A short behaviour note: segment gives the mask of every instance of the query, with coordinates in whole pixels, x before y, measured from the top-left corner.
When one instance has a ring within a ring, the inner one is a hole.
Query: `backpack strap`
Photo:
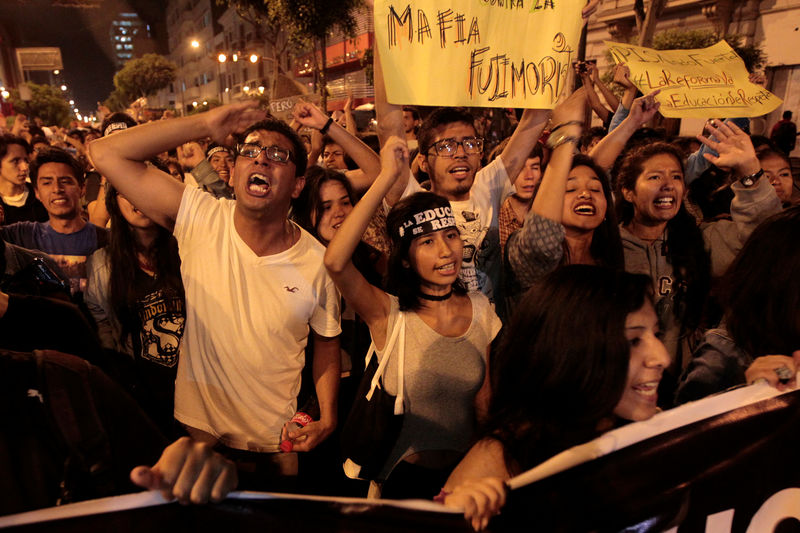
[[[405,313],[400,312],[387,342],[385,346],[377,369],[373,375],[369,391],[366,396],[367,400],[370,400],[376,387],[380,386],[380,379],[382,378],[391,353],[398,339],[401,338],[398,355],[398,392],[396,396],[394,412],[398,415],[403,413],[404,385],[404,381],[405,329]],[[377,354],[373,341],[366,357],[367,364],[373,353]]]
[[[36,350],[34,354],[38,371],[41,394],[69,453],[64,466],[64,476],[61,483],[61,493],[57,505],[71,502],[79,498],[103,496],[113,493],[112,460],[110,443],[97,411],[90,387],[89,376],[91,365],[85,360],[48,350],[42,351]]]

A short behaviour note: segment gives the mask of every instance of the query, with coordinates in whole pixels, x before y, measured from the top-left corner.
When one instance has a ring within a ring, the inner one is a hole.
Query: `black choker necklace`
[[[451,297],[453,293],[452,288],[447,294],[441,295],[433,295],[427,294],[420,292],[418,293],[420,298],[431,301],[443,301],[447,300]]]

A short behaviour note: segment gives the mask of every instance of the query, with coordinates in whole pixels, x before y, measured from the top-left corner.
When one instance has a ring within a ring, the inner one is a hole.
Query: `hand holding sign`
[[[724,117],[748,117],[764,115],[778,107],[782,101],[773,94],[750,81],[743,61],[724,40],[710,47],[691,50],[658,50],[619,43],[605,42],[616,63],[625,63],[630,69],[632,82],[645,94],[657,88],[662,91],[658,99],[662,104],[661,113],[667,117],[688,117],[705,118],[709,116]]]
[[[748,384],[753,384],[761,380],[765,380],[772,386],[780,390],[788,390],[796,387],[796,374],[799,367],[800,369],[800,350],[796,350],[791,357],[780,355],[769,355],[756,358],[744,373]]]
[[[451,494],[446,495],[444,501],[445,506],[463,509],[465,518],[470,522],[475,531],[480,531],[486,528],[492,516],[497,515],[505,504],[507,487],[502,479],[495,477],[489,477],[466,482],[455,487]]]
[[[376,42],[386,83],[388,101],[393,104],[541,108],[552,108],[566,82],[579,39],[582,20],[579,14],[586,0],[543,0],[498,2],[485,0],[467,2],[463,0],[376,0],[374,9]],[[589,12],[598,2],[589,5]]]

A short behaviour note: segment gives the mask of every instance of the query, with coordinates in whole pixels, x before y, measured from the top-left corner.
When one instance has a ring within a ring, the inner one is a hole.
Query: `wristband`
[[[323,127],[319,130],[322,135],[326,134],[334,121],[332,117],[329,117],[327,121]]]
[[[553,150],[565,144],[570,143],[574,144],[576,146],[579,144],[580,140],[577,136],[559,135],[555,135],[555,136],[551,134],[546,143],[549,148]]]
[[[583,126],[583,121],[577,120],[570,120],[572,121],[567,121],[557,125],[551,130],[551,134],[560,129],[567,126],[574,125],[579,125]]]

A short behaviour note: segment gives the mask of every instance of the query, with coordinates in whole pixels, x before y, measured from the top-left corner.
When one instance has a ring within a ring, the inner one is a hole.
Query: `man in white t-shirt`
[[[265,117],[252,101],[217,108],[202,114],[138,126],[91,143],[89,152],[96,167],[131,202],[153,220],[172,230],[179,244],[182,275],[186,292],[186,329],[181,343],[174,412],[193,437],[232,449],[232,455],[240,459],[249,452],[276,465],[277,474],[296,474],[296,455],[279,453],[281,439],[293,440],[294,451],[308,451],[324,439],[335,429],[339,372],[339,297],[321,262],[325,249],[311,236],[287,219],[290,201],[302,191],[307,156],[300,138],[284,123],[272,120],[259,122],[246,129],[244,143],[238,145],[232,176],[236,200],[218,199],[187,186],[141,161],[198,137],[211,137],[221,144],[231,134]],[[320,419],[288,434],[286,422],[294,413],[307,340],[311,329],[314,336],[313,374],[320,408]]]

